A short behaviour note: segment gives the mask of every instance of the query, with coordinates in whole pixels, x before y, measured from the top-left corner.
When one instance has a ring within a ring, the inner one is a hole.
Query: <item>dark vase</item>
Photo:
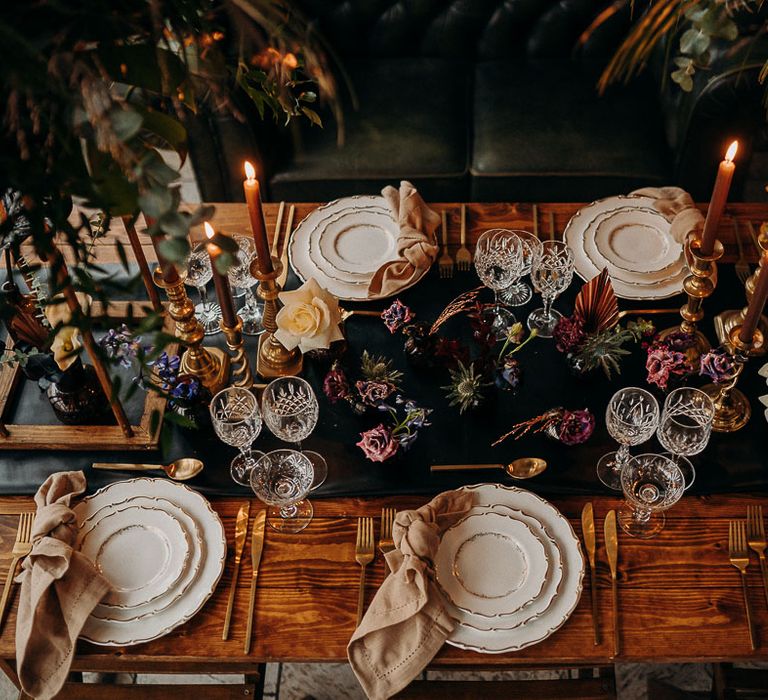
[[[113,419],[108,400],[104,394],[94,368],[89,365],[84,365],[78,357],[73,364],[65,371],[59,380],[51,383],[47,390],[47,396],[57,418],[63,423],[69,425],[96,425],[108,423]]]

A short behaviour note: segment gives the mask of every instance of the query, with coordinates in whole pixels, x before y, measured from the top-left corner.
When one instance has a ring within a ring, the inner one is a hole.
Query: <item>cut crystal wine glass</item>
[[[674,390],[666,397],[657,432],[657,440],[671,455],[671,459],[682,470],[686,484],[685,489],[689,488],[695,479],[695,470],[688,457],[698,454],[704,450],[710,438],[715,411],[714,403],[709,396],[702,391],[691,387],[683,387]]]
[[[237,311],[243,325],[242,332],[246,335],[256,336],[264,332],[263,321],[263,304],[259,303],[253,290],[257,283],[250,272],[250,266],[256,255],[255,245],[253,239],[243,236],[235,236],[234,240],[238,245],[238,251],[235,262],[228,271],[230,284],[236,289],[244,289],[244,305]]]
[[[565,242],[549,240],[542,242],[542,250],[540,255],[532,259],[531,278],[534,287],[542,296],[544,306],[531,312],[527,320],[528,329],[537,331],[539,337],[551,338],[555,327],[562,314],[551,308],[555,298],[569,286],[572,280],[574,271],[574,258],[572,252]]]
[[[230,473],[236,483],[247,487],[250,483],[250,473],[256,462],[264,453],[250,448],[262,429],[262,420],[257,400],[250,390],[237,387],[228,387],[218,392],[211,400],[210,412],[214,429],[219,438],[225,443],[239,449],[241,453],[233,459],[230,466]]]
[[[631,536],[641,538],[653,538],[663,529],[665,521],[664,511],[668,509],[680,499],[685,489],[685,482],[682,472],[674,462],[666,456],[657,454],[642,454],[629,460],[621,471],[621,484],[625,499],[618,511],[618,522],[622,529]]]
[[[609,401],[606,411],[606,426],[611,437],[621,444],[619,450],[605,455],[599,460],[597,467],[598,478],[607,487],[616,490],[621,490],[621,471],[630,459],[629,447],[643,443],[652,437],[658,425],[660,412],[658,402],[648,391],[635,387],[626,387],[616,392]]]
[[[222,316],[219,304],[208,300],[206,285],[212,280],[212,270],[210,257],[205,244],[201,243],[194,247],[187,261],[187,275],[184,283],[197,289],[201,302],[195,306],[196,317],[203,327],[205,335],[213,335],[221,332],[220,323]]]
[[[271,528],[281,533],[296,533],[304,529],[312,519],[313,511],[311,503],[306,498],[312,484],[314,475],[311,462],[306,454],[295,450],[279,449],[263,455],[256,464],[250,475],[250,485],[257,497],[269,506],[266,521]]]
[[[543,249],[541,240],[532,233],[524,230],[514,230],[513,233],[519,238],[522,248],[523,263],[520,275],[512,284],[501,292],[499,296],[502,302],[509,306],[520,306],[529,302],[533,294],[531,287],[521,280],[524,276],[531,273],[533,261],[541,255]]]
[[[302,378],[290,376],[275,379],[265,389],[262,396],[262,409],[265,423],[271,432],[277,437],[287,442],[296,444],[298,450],[308,457],[312,464],[314,472],[313,490],[320,486],[327,478],[327,462],[318,452],[302,450],[301,442],[311,434],[316,426],[319,416],[319,408],[316,396],[310,384]]]
[[[483,233],[478,240],[475,252],[474,263],[477,274],[483,284],[494,292],[494,305],[485,310],[484,315],[491,323],[491,327],[498,339],[505,338],[509,327],[515,323],[515,316],[500,303],[499,293],[521,277],[523,266],[522,245],[518,236],[512,231],[505,229],[492,229]]]

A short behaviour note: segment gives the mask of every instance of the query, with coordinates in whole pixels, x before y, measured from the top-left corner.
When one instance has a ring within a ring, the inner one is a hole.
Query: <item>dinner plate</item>
[[[551,604],[560,586],[563,575],[563,559],[559,548],[549,530],[539,520],[520,510],[501,504],[496,504],[490,507],[478,506],[468,510],[468,515],[475,513],[496,512],[508,515],[527,524],[537,536],[544,547],[549,564],[545,582],[540,594],[528,605],[510,614],[492,618],[478,616],[456,608],[452,616],[463,626],[480,630],[511,629],[527,623],[545,613]]]
[[[87,619],[80,636],[87,641],[104,646],[126,646],[147,642],[163,636],[187,621],[199,611],[213,592],[223,572],[226,554],[226,540],[221,520],[205,498],[185,485],[165,479],[143,477],[111,484],[80,502],[74,509],[79,524],[106,505],[117,505],[130,502],[134,498],[164,499],[178,506],[196,522],[203,537],[204,548],[201,565],[196,576],[184,593],[178,593],[172,603],[155,614],[147,614],[138,619],[123,622],[98,618],[92,615]]]
[[[525,523],[516,519],[510,514],[487,510],[471,513],[443,533],[438,551],[435,557],[435,570],[438,583],[451,602],[461,610],[484,617],[494,618],[520,610],[535,600],[543,588],[549,564],[543,544]]]
[[[488,508],[501,505],[525,512],[540,522],[547,531],[562,554],[563,576],[553,600],[544,612],[511,629],[505,629],[495,624],[492,629],[481,629],[458,622],[446,643],[460,648],[485,653],[502,653],[516,651],[544,640],[566,623],[579,601],[583,587],[584,561],[580,544],[568,520],[550,503],[530,492],[514,487],[508,487],[497,484],[479,484],[458,489],[472,495],[473,505]]]
[[[596,227],[605,215],[621,211],[637,218],[637,210],[649,209],[653,210],[653,198],[644,196],[622,195],[596,201],[582,208],[571,218],[562,236],[574,254],[575,271],[583,279],[587,281],[598,275],[607,264],[602,255],[597,255],[599,261],[593,260],[589,253],[595,254],[594,240]],[[641,276],[634,281],[623,279],[625,273],[617,268],[609,271],[616,296],[620,298],[639,300],[664,299],[679,294],[682,290],[682,284],[689,271],[684,264],[679,269],[669,268],[670,272],[661,279]],[[659,226],[663,225],[657,220]]]
[[[109,581],[111,589],[104,599],[107,604],[117,607],[131,608],[154,600],[165,593],[179,581],[186,567],[191,548],[188,536],[177,520],[164,510],[151,507],[133,505],[124,509],[105,513],[88,528],[81,530],[76,545],[80,552],[89,558],[104,577]]]

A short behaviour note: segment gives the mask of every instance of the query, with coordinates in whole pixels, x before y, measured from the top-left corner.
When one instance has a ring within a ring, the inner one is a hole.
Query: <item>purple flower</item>
[[[518,389],[520,385],[522,377],[522,369],[518,360],[510,356],[506,356],[503,360],[501,365],[496,370],[494,380],[497,387],[503,390],[510,391],[514,391]]]
[[[122,367],[129,368],[132,366],[132,360],[136,358],[141,348],[141,336],[134,337],[126,324],[122,324],[119,329],[110,329],[105,336],[101,339],[100,344],[105,353],[110,359],[115,359]]]
[[[355,385],[361,400],[365,404],[371,406],[376,406],[387,399],[395,392],[396,388],[392,383],[381,381],[366,381],[358,380]]]
[[[390,306],[381,313],[381,317],[391,334],[393,334],[402,327],[411,321],[415,316],[409,307],[405,305],[397,298]]]
[[[400,442],[396,439],[392,437],[390,430],[382,424],[379,425],[367,431],[360,433],[361,439],[357,444],[363,451],[367,459],[374,462],[383,462],[393,456],[398,450],[400,446]]]
[[[646,365],[648,382],[656,385],[663,390],[666,390],[671,377],[681,377],[691,372],[691,367],[684,353],[672,350],[664,343],[655,343],[648,350]]]
[[[201,386],[198,380],[193,375],[180,375],[177,379],[170,392],[170,395],[174,401],[174,403],[185,404],[192,402],[199,397]]]
[[[346,375],[343,369],[335,362],[329,371],[326,375],[323,382],[323,391],[330,402],[335,404],[337,401],[348,398],[350,394],[350,386]]]
[[[595,425],[595,419],[591,412],[587,409],[571,411],[565,410],[562,415],[558,431],[558,436],[561,442],[566,445],[571,446],[583,443],[592,435]]]
[[[557,350],[564,353],[572,352],[580,346],[586,337],[581,321],[572,317],[567,317],[563,316],[557,323],[554,329],[553,334]]]
[[[715,384],[720,384],[732,379],[735,368],[735,364],[729,354],[721,348],[711,350],[700,357],[700,375],[709,377]]]
[[[180,365],[180,356],[176,355],[168,355],[164,350],[154,363],[156,369],[159,377],[165,385],[173,385],[176,381]]]

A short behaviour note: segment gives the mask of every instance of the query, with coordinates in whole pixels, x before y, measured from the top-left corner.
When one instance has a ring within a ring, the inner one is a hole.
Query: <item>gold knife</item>
[[[600,645],[600,637],[598,623],[597,591],[595,561],[596,543],[596,538],[594,520],[593,504],[589,501],[584,507],[582,511],[581,518],[582,531],[586,549],[587,549],[590,571],[590,582],[594,641],[594,645]]]
[[[618,552],[618,543],[616,514],[615,510],[610,510],[606,516],[604,526],[605,538],[607,554],[611,573],[612,585],[613,625],[614,656],[618,656],[620,652],[619,635],[618,604],[617,572]]]
[[[244,646],[244,653],[248,654],[250,650],[252,635],[256,590],[259,567],[264,545],[266,513],[266,509],[260,511],[256,516],[253,523],[251,543],[252,575],[246,636]]]
[[[291,205],[288,216],[286,227],[285,239],[283,239],[282,248],[280,259],[282,266],[282,270],[277,280],[277,284],[284,287],[287,277],[289,268],[288,253],[288,247],[292,231],[295,212],[295,205]]]
[[[241,507],[237,515],[235,529],[235,553],[234,568],[230,588],[228,602],[222,635],[222,640],[227,640],[228,638],[235,595],[241,560],[247,533],[250,506],[250,502],[246,501]]]

